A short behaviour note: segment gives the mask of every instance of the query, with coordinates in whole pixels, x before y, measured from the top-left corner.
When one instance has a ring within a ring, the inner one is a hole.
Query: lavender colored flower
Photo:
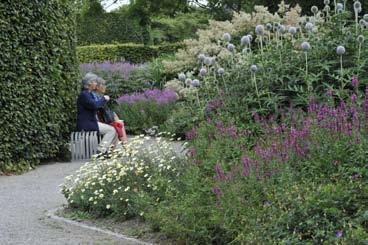
[[[260,36],[263,36],[264,34],[264,26],[262,25],[257,25],[255,29],[255,33]]]
[[[249,36],[243,36],[241,39],[241,45],[246,46],[246,45],[250,45],[251,44],[251,40],[250,40]]]
[[[224,33],[223,38],[226,42],[230,42],[231,40],[231,35],[228,33]]]
[[[219,68],[217,71],[217,72],[220,76],[224,75],[225,71],[223,68]]]
[[[229,43],[227,46],[227,48],[230,52],[234,52],[235,50],[235,46],[233,44]]]
[[[311,45],[307,42],[303,42],[301,45],[302,50],[306,52],[307,52],[311,49]]]
[[[214,187],[216,188],[212,188],[214,189],[212,190],[214,194],[215,194],[218,201],[220,201],[223,195],[223,193],[219,187]]]
[[[357,96],[354,92],[351,96],[351,102],[354,104],[356,104],[357,100]]]
[[[343,232],[344,231],[340,230],[336,232],[336,238],[341,238],[343,236]]]
[[[126,62],[117,62],[113,63],[109,61],[104,61],[106,62],[98,63],[85,63],[80,65],[80,71],[82,75],[84,75],[89,72],[94,72],[94,73],[107,75],[110,79],[115,76],[119,76],[125,80],[129,79],[130,74],[134,71],[134,70],[145,67],[142,65],[137,65]]]
[[[180,73],[178,76],[178,78],[179,80],[184,82],[186,78],[186,75],[184,73]]]
[[[226,176],[224,171],[220,164],[216,164],[215,169],[216,175],[215,179],[219,181],[224,181],[226,180]]]
[[[250,69],[252,73],[256,73],[258,70],[258,69],[257,65],[251,65]]]
[[[243,156],[242,158],[243,170],[243,176],[247,176],[245,177],[249,176],[251,168],[251,161],[247,156]]]
[[[346,51],[344,46],[338,46],[336,50],[336,53],[341,56],[345,54]]]
[[[206,112],[209,113],[217,109],[222,108],[224,107],[224,103],[223,101],[219,99],[214,99],[216,100],[212,100],[207,103]]]
[[[169,104],[174,102],[177,101],[178,97],[177,95],[174,91],[166,89],[164,90],[155,89],[151,90],[147,90],[141,93],[126,94],[121,96],[116,101],[120,104],[132,104],[140,102],[151,102],[156,103],[162,105]]]
[[[357,77],[353,77],[352,82],[353,89],[354,87],[355,89],[358,88],[359,84],[359,81]]]
[[[290,27],[289,28],[288,32],[292,35],[294,36],[297,32],[297,28],[292,26]]]

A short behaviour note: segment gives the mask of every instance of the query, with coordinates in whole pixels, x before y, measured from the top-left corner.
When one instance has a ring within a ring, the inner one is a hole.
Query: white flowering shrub
[[[102,156],[97,157],[93,159],[80,168],[74,175],[66,177],[65,182],[62,187],[62,192],[66,197],[70,207],[90,212],[98,216],[104,216],[108,214],[112,214],[116,217],[124,217],[143,216],[147,209],[153,207],[158,203],[165,198],[165,193],[174,192],[176,187],[176,180],[181,173],[184,165],[183,157],[176,151],[175,151],[171,142],[163,138],[159,137],[152,139],[142,136],[138,136],[130,140],[121,150],[114,150],[109,158]]]

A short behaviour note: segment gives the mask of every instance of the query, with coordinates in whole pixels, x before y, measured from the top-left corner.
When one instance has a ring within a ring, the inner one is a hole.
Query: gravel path
[[[18,245],[25,244],[29,245],[56,244],[133,244],[133,243],[117,239],[113,237],[62,223],[56,222],[46,217],[45,212],[51,209],[59,207],[66,202],[64,197],[59,191],[59,186],[63,181],[64,177],[71,174],[77,170],[83,163],[79,162],[71,163],[58,163],[39,166],[36,170],[27,173],[20,176],[0,176],[0,245],[14,244]]]

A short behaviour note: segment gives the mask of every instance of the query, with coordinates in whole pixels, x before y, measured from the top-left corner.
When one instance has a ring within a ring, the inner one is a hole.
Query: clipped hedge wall
[[[80,63],[86,63],[106,61],[122,61],[122,60],[137,64],[146,62],[163,54],[168,54],[176,52],[180,48],[184,46],[180,43],[173,44],[164,44],[157,46],[148,46],[137,44],[119,44],[99,45],[81,46],[77,48],[77,53],[78,59]]]
[[[71,128],[75,123],[75,101],[77,90],[76,84],[77,80],[77,62],[75,52],[75,33],[74,26],[75,22],[72,10],[72,1],[62,0],[1,0],[0,5],[0,123],[0,172],[25,170],[43,160],[60,156],[60,153],[66,149],[66,144]]]

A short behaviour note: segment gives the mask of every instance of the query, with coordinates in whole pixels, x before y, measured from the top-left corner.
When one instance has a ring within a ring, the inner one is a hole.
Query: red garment
[[[110,124],[110,125],[114,127],[118,135],[118,137],[119,139],[123,137],[124,137],[124,133],[125,129],[124,128],[124,124],[121,122],[114,122]]]

